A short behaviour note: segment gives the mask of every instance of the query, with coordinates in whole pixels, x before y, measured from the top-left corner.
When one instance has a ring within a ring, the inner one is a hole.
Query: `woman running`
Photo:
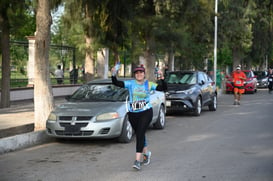
[[[135,79],[131,80],[121,81],[117,80],[116,75],[118,70],[114,67],[112,70],[112,83],[117,86],[128,89],[129,93],[129,114],[128,112],[129,121],[136,134],[136,151],[135,160],[133,166],[134,169],[141,170],[141,159],[143,154],[143,159],[142,164],[147,165],[150,163],[151,155],[151,151],[148,151],[147,143],[145,136],[146,131],[149,126],[153,116],[152,106],[149,101],[150,99],[150,91],[152,90],[165,91],[167,88],[167,86],[163,79],[165,77],[161,77],[157,84],[149,81],[145,79],[145,68],[141,65],[135,68],[133,72]]]

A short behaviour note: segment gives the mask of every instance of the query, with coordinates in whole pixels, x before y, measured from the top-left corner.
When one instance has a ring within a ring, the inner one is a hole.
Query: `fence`
[[[26,87],[22,88],[14,88],[10,90],[10,101],[14,101],[25,100],[33,99],[34,97],[34,92],[33,87]],[[56,97],[71,95],[74,91],[80,87],[80,85],[76,85],[77,84],[73,85],[64,85],[54,86],[52,87],[53,91],[53,96]],[[0,95],[1,97],[1,93],[0,91]]]

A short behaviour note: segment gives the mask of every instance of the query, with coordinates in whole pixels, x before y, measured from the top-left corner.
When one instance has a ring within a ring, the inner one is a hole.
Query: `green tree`
[[[234,1],[226,0],[219,3],[219,15],[220,13],[219,20],[219,37],[220,47],[227,44],[232,51],[233,65],[234,70],[237,65],[242,64],[248,66],[244,68],[249,68],[252,62],[248,60],[244,62],[243,61],[249,51],[252,44],[252,34],[251,27],[254,15],[254,11],[253,10],[254,4],[252,0],[248,1]]]
[[[203,70],[205,65],[204,62],[205,58],[212,57],[213,44],[214,40],[214,22],[212,21],[214,17],[214,0],[205,0],[201,1],[197,0],[191,1],[184,1],[181,12],[182,12],[182,16],[181,25],[185,27],[186,37],[185,35],[184,43],[181,49],[182,60],[187,66],[182,67],[185,69],[189,69],[193,68]]]
[[[10,40],[11,34],[13,35],[17,34],[18,35],[19,33],[15,33],[18,29],[22,28],[24,23],[26,23],[25,21],[21,21],[25,16],[25,11],[28,7],[30,1],[26,0],[23,1],[19,0],[2,0],[0,3],[0,35],[1,43],[2,65],[2,70],[1,93],[1,103],[0,107],[4,108],[5,107],[9,107],[10,105],[10,72],[11,68],[10,53]],[[21,33],[23,33],[23,29],[21,29]]]
[[[93,79],[95,72],[94,68],[95,60],[94,52],[96,48],[96,42],[97,26],[100,22],[97,21],[97,17],[100,16],[100,12],[101,6],[103,1],[73,0],[68,0],[65,4],[65,11],[63,19],[65,27],[75,30],[79,33],[83,32],[83,34],[76,34],[76,36],[81,36],[78,40],[85,40],[77,47],[84,50],[85,57],[85,61],[84,65],[85,69],[85,81],[89,81]]]
[[[99,11],[99,16],[96,16],[96,22],[101,22],[98,24],[96,24],[97,29],[99,29],[96,34],[97,40],[102,46],[109,47],[113,52],[115,62],[120,61],[120,57],[119,53],[119,49],[128,47],[128,41],[126,41],[129,36],[130,26],[130,22],[133,17],[133,9],[137,1],[133,0],[129,1],[127,0],[113,1],[105,0],[107,1],[101,1],[101,8]]]
[[[255,15],[254,22],[252,27],[253,35],[253,43],[250,54],[249,59],[250,57],[253,61],[255,63],[262,69],[263,69],[269,68],[265,66],[266,57],[268,61],[273,55],[272,56],[273,29],[273,5],[272,1],[268,0],[261,1],[257,0],[256,1],[255,11]]]
[[[144,58],[144,62],[143,62],[146,68],[146,78],[152,80],[154,76],[153,73],[154,73],[155,61],[155,55],[156,45],[155,36],[155,32],[157,28],[157,24],[155,5],[153,0],[140,0],[135,10],[135,19],[132,24],[132,28],[133,30],[132,34],[137,36],[138,38],[138,44],[142,49],[142,54]]]

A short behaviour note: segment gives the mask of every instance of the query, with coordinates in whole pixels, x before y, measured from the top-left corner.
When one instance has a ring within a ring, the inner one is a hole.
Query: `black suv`
[[[174,111],[178,111],[191,112],[196,116],[200,116],[203,107],[207,105],[210,111],[216,111],[217,107],[217,91],[215,83],[205,72],[197,71],[171,71],[167,73],[165,80],[168,86],[168,90],[166,93],[166,100],[167,114]]]

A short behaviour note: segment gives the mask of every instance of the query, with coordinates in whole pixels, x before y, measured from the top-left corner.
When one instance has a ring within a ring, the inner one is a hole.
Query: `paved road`
[[[61,181],[66,180],[70,181],[111,180],[115,181],[126,180],[185,181],[272,181],[273,175],[273,94],[269,94],[264,90],[259,90],[258,94],[250,95],[244,95],[240,106],[233,106],[232,95],[222,95],[219,99],[218,111],[214,112],[204,111],[199,118],[187,115],[169,115],[167,118],[167,127],[163,130],[149,130],[147,134],[149,147],[152,152],[152,163],[148,166],[143,166],[141,172],[134,171],[131,166],[134,159],[135,142],[128,144],[120,144],[112,140],[53,142],[6,154],[0,156],[0,170],[1,180],[6,181]]]

